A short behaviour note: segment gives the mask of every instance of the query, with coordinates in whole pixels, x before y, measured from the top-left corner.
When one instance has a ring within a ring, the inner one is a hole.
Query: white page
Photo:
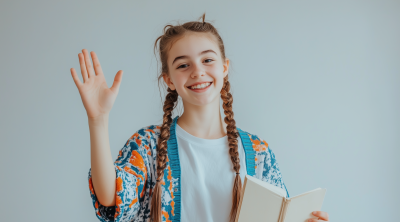
[[[291,199],[287,209],[285,218],[284,222],[305,222],[311,218],[318,218],[312,215],[312,211],[320,211],[322,206],[323,200],[327,189],[318,189],[313,190],[313,192],[307,192],[292,198]]]
[[[261,184],[250,176],[246,176],[246,185],[242,203],[238,220],[238,222],[262,221],[267,222],[276,222],[278,221],[282,203],[283,201],[283,197],[267,189]]]
[[[246,175],[247,179],[253,181],[253,182],[258,184],[272,191],[282,197],[286,197],[286,190],[283,189],[279,187],[273,185],[269,183],[253,177],[248,175]]]
[[[309,191],[303,193],[290,198],[288,199],[291,199],[299,197],[307,194],[315,191],[320,189],[322,188],[316,188],[316,189]]]

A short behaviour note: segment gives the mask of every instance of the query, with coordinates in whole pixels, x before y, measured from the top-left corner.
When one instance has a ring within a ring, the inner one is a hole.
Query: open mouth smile
[[[212,84],[214,82],[204,82],[202,83],[193,85],[186,87],[189,89],[195,92],[203,92],[207,90]]]

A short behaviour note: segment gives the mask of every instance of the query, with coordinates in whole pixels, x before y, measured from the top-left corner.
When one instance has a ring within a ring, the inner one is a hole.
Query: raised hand
[[[121,82],[123,71],[121,70],[118,71],[114,79],[113,85],[109,89],[105,80],[103,72],[96,54],[92,50],[91,54],[93,62],[93,67],[92,67],[88,51],[84,48],[81,53],[78,54],[80,65],[81,72],[83,79],[83,84],[79,79],[77,74],[74,68],[70,69],[72,77],[79,91],[82,101],[87,113],[88,117],[89,118],[93,119],[104,116],[109,114],[117,96]]]

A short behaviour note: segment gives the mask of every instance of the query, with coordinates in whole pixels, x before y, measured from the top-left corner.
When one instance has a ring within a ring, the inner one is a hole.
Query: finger
[[[81,73],[83,78],[83,82],[86,82],[89,77],[86,69],[86,65],[84,59],[84,57],[82,53],[80,53],[78,54],[80,65]]]
[[[327,222],[324,220],[314,219],[311,219],[307,220],[307,222]]]
[[[328,221],[328,217],[329,217],[327,212],[321,211],[314,211],[312,214],[320,219],[327,221]]]
[[[99,61],[97,56],[93,50],[91,53],[91,54],[93,62],[93,64],[96,76],[97,75],[103,75],[102,69]]]
[[[121,83],[123,71],[121,70],[119,71],[118,71],[114,79],[114,81],[112,87],[110,89],[114,92],[118,92],[119,90],[120,85]]]
[[[72,77],[77,87],[79,88],[82,84],[78,77],[78,76],[74,68],[72,68],[70,69]]]
[[[88,51],[85,49],[82,50],[82,51],[84,55],[85,65],[86,63],[86,68],[89,78],[92,77],[96,76],[95,75],[94,71],[92,67],[91,60],[90,62],[90,57]]]

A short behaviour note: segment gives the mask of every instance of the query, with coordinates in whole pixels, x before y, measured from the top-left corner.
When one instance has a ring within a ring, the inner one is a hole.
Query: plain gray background
[[[124,70],[120,91],[110,115],[109,131],[113,160],[128,138],[141,127],[161,123],[162,113],[160,93],[157,82],[157,60],[153,53],[153,44],[166,24],[196,20],[206,11],[206,21],[211,21],[218,29],[225,43],[227,57],[231,59],[230,79],[233,91],[235,119],[238,127],[257,135],[268,142],[275,153],[285,182],[291,196],[319,187],[328,188],[322,209],[330,214],[331,221],[398,221],[400,152],[400,0],[381,0],[367,1],[344,0],[236,1],[180,1],[176,0],[144,1],[2,1],[0,5],[1,34],[0,39],[0,152],[1,174],[0,205],[1,221],[97,221],[90,196],[87,179],[90,166],[90,143],[87,116],[78,91],[70,74],[71,66],[79,72],[78,53],[84,48],[97,53],[110,88],[117,70]]]

